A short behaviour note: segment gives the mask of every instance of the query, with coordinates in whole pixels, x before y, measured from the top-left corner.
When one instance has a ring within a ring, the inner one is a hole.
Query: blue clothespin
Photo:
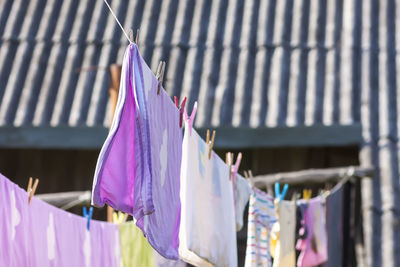
[[[275,198],[279,199],[281,201],[284,199],[286,194],[288,190],[289,185],[288,184],[284,184],[284,186],[281,194],[280,191],[280,186],[278,182],[276,182],[275,185]]]
[[[87,209],[85,205],[83,208],[83,217],[86,218],[87,218],[87,230],[91,229],[90,228],[90,220],[92,219],[93,211],[93,207],[90,207],[89,212],[88,214]]]

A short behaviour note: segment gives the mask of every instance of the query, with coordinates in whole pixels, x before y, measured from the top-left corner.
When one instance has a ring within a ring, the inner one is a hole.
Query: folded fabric
[[[325,262],[328,256],[327,251],[327,239],[325,217],[325,211],[323,202],[322,197],[319,196],[307,201],[307,207],[304,214],[304,226],[306,230],[307,234],[304,239],[299,239],[296,248],[301,251],[297,263],[297,267],[307,267],[316,266]],[[307,200],[299,200],[298,203],[300,205]]]
[[[270,234],[272,226],[276,221],[276,218],[273,198],[257,188],[253,188],[253,192],[250,196],[248,220],[247,239],[247,243],[245,263],[245,267],[256,266],[271,266],[272,262],[269,248]]]
[[[235,194],[236,192],[235,205],[235,209],[236,227],[236,231],[240,231],[243,226],[243,222],[244,210],[249,200],[249,198],[252,192],[252,190],[247,182],[241,175],[237,174],[236,173]]]
[[[179,125],[179,112],[162,87],[158,95],[158,81],[141,56],[135,44],[130,44],[125,53],[121,78],[120,95],[112,128],[100,154],[96,170],[93,188],[93,205],[101,206],[107,203],[116,209],[129,213],[137,220],[137,224],[142,230],[152,247],[165,257],[171,259],[178,259],[180,212],[180,200],[179,196],[180,184],[180,171],[182,147],[182,131]]]
[[[54,207],[34,197],[28,206],[28,196],[26,192],[0,174],[0,248],[0,258],[1,266],[87,266],[120,266],[120,244],[118,227],[112,224],[91,220],[89,230],[87,230],[87,219],[77,216]]]
[[[278,225],[277,230],[278,233],[275,232],[275,236],[277,236],[276,248],[274,254],[274,258],[273,267],[291,267],[296,265],[295,239],[296,221],[296,206],[295,201],[275,200],[275,204],[277,208]]]
[[[182,207],[179,251],[181,259],[195,266],[228,266],[233,267],[237,266],[237,252],[234,209],[232,184],[229,178],[229,167],[213,152],[209,160],[208,153],[209,148],[193,128],[190,132],[188,122],[186,122],[183,144],[183,155],[181,173],[181,195]]]
[[[93,182],[92,205],[98,207],[102,207],[105,203],[117,210],[130,214],[137,219],[146,214],[152,213],[154,210],[151,187],[151,176],[147,174],[139,177],[135,174],[140,170],[135,169],[135,152],[138,153],[135,149],[135,140],[139,137],[139,132],[136,128],[136,113],[137,105],[135,99],[135,90],[137,82],[134,67],[136,60],[135,52],[136,50],[133,46],[129,46],[125,52],[122,67],[119,95],[111,128],[101,150],[97,163]],[[149,172],[148,168],[141,171]]]

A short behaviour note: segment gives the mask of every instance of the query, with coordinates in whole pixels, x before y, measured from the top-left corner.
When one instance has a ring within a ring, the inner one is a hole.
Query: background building
[[[196,99],[199,103],[195,125],[202,134],[208,127],[217,129],[215,146],[222,152],[228,150],[245,151],[243,168],[252,168],[256,174],[319,167],[342,166],[358,164],[377,167],[374,180],[364,180],[362,186],[365,247],[361,256],[368,266],[400,266],[399,156],[398,139],[400,94],[397,79],[400,73],[399,38],[400,3],[393,0],[312,0],[186,1],[134,1],[112,0],[111,5],[125,29],[140,29],[140,52],[154,72],[160,60],[167,61],[164,86],[170,96],[187,97],[189,112]],[[110,118],[108,96],[110,63],[121,62],[127,41],[102,0],[59,1],[53,0],[5,0],[0,2],[0,171],[25,188],[29,175],[41,178],[38,193],[90,189],[97,155],[106,136]]]

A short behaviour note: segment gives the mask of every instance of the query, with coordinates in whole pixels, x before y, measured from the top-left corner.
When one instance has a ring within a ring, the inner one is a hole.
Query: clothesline
[[[355,178],[361,178],[363,177],[372,178],[374,173],[374,167],[349,166],[349,167],[318,169],[311,169],[298,171],[263,175],[259,175],[255,176],[251,179],[255,187],[262,188],[275,182],[286,183],[291,185],[324,183],[337,182],[344,177],[350,175],[352,170],[353,172],[351,176]],[[90,191],[74,191],[70,192],[66,192],[43,194],[35,195],[40,199],[54,206],[64,209],[68,209],[78,205],[90,205],[91,193]]]
[[[256,176],[251,179],[255,187],[263,188],[267,185],[277,183],[275,182],[291,184],[292,185],[310,183],[319,184],[324,183],[337,182],[341,179],[347,176],[359,178],[368,177],[373,178],[375,168],[371,167],[350,166],[350,167],[335,168],[317,169],[313,169],[290,172],[262,175]]]

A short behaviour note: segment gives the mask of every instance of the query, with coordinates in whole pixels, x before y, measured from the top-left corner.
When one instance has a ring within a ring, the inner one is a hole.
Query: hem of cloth
[[[199,256],[194,252],[188,249],[181,249],[180,248],[179,253],[180,258],[186,262],[195,266],[202,267],[214,267],[217,265],[215,265],[204,258]]]
[[[142,232],[145,237],[154,250],[155,250],[162,256],[167,259],[174,260],[178,260],[179,258],[179,254],[177,249],[176,253],[172,253],[175,255],[173,255],[170,253],[163,253],[161,247],[158,246],[156,242],[151,239],[153,238],[148,238],[148,236],[146,233],[146,232],[143,227],[139,224],[139,220],[137,220],[136,225]]]

